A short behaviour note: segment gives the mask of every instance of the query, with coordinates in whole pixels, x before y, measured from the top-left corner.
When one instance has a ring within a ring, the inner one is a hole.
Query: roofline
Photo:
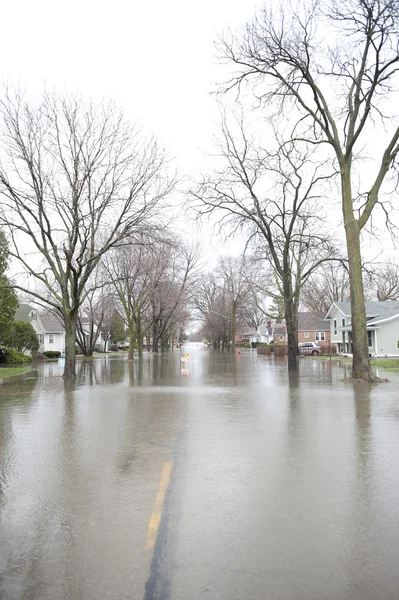
[[[399,310],[395,315],[375,321],[375,325],[384,323],[392,321],[398,318],[399,318]]]
[[[333,302],[333,303],[327,313],[325,317],[324,316],[324,320],[328,320],[329,318],[329,316],[328,316],[334,305],[346,318],[347,316],[349,317],[352,315],[350,314],[345,314],[342,310],[336,303],[337,302]],[[331,317],[330,318],[331,320]]]

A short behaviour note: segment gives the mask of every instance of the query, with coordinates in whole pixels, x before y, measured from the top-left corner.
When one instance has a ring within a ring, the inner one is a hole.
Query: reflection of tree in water
[[[22,380],[0,385],[0,485],[0,506],[2,505],[4,496],[7,479],[6,465],[12,464],[10,458],[13,453],[13,445],[15,442],[15,438],[13,430],[13,421],[16,412],[28,415],[30,411],[36,404],[37,396],[33,397],[33,393],[37,385],[38,379],[36,375]]]
[[[120,383],[125,380],[126,372],[126,366],[127,362],[123,359],[112,359],[108,358],[102,359],[86,359],[77,362],[77,375],[76,379],[79,385],[87,385],[91,386],[95,385]]]
[[[101,379],[99,370],[95,360],[91,359],[84,359],[77,361],[76,368],[76,380],[79,385],[88,385],[92,386],[101,383]]]
[[[356,457],[357,493],[360,493],[363,499],[370,497],[370,483],[373,478],[374,468],[374,462],[371,417],[371,401],[370,396],[371,392],[371,388],[370,384],[364,383],[354,383],[353,387],[354,391],[354,405],[356,421]]]
[[[143,380],[144,366],[142,357],[137,360],[128,362],[128,371],[129,385],[133,385],[137,383],[141,383]]]
[[[174,356],[173,354],[162,354],[158,355],[153,355],[152,366],[152,375],[151,375],[154,384],[158,384],[162,379],[176,375],[175,371]]]

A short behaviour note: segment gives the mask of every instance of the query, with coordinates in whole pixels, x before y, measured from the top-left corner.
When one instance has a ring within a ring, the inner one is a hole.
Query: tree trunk
[[[233,351],[235,350],[236,346],[235,340],[236,334],[236,307],[233,305],[231,317],[231,334],[232,342],[231,346]]]
[[[75,348],[76,340],[77,312],[71,312],[64,317],[65,324],[65,336],[66,334],[65,349],[66,356],[65,360],[64,377],[66,379],[73,379],[76,375],[76,371],[75,367],[76,359],[75,357],[76,353]]]
[[[298,317],[295,302],[289,293],[289,297],[285,299],[285,317],[288,342],[288,372],[296,372],[298,369],[297,353],[298,343]]]
[[[134,322],[133,318],[130,318],[128,322],[129,337],[129,341],[128,360],[131,360],[130,361],[134,359],[134,344],[133,339],[134,341],[134,335],[135,331]]]
[[[138,347],[139,361],[142,361],[143,357],[143,335],[141,327],[141,311],[139,307],[138,307],[136,315],[136,331],[137,341]]]
[[[152,341],[152,350],[154,353],[158,353],[158,330],[157,323],[158,322],[154,321],[152,329],[152,336],[153,340]]]
[[[343,206],[344,222],[346,236],[350,281],[351,309],[351,319],[353,350],[353,365],[352,374],[353,378],[365,381],[373,381],[375,378],[371,368],[369,356],[366,314],[364,292],[362,273],[362,265],[360,245],[360,231],[359,222],[354,218],[350,176],[350,168],[341,168],[341,175]]]

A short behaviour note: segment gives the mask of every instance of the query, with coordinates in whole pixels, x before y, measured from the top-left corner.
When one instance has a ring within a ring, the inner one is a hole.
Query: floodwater
[[[399,376],[388,374],[390,382],[373,386],[343,383],[346,365],[310,358],[301,360],[299,377],[288,378],[285,363],[247,351],[238,355],[191,348],[188,366],[182,365],[179,352],[162,356],[145,356],[142,368],[121,358],[81,362],[75,386],[65,386],[57,363],[42,364],[38,377],[0,387],[0,600],[256,600],[399,600]]]

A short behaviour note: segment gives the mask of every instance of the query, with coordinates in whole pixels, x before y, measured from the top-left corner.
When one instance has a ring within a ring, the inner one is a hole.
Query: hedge
[[[1,348],[5,351],[5,364],[20,364],[29,363],[32,361],[32,357],[24,354],[23,353],[8,347]]]
[[[61,353],[60,351],[46,351],[42,353],[44,354],[43,355],[48,358],[60,358],[58,357],[62,354]]]

